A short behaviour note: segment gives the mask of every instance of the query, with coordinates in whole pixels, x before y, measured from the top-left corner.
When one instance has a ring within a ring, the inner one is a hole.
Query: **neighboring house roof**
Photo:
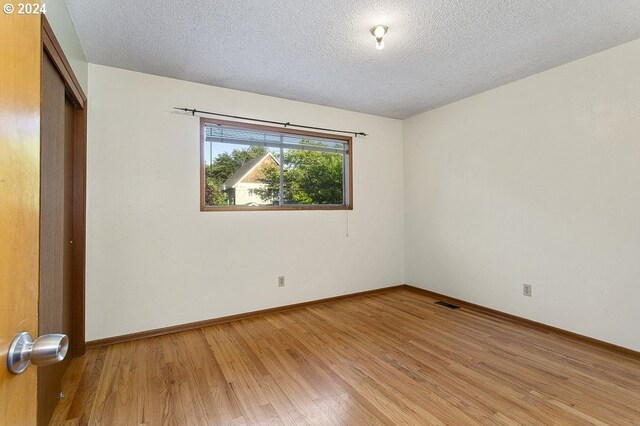
[[[270,152],[269,152],[262,157],[258,157],[247,161],[234,173],[223,183],[222,188],[224,190],[231,188],[235,188],[243,179],[254,171],[258,166],[262,164],[265,160],[270,159],[279,165],[279,163],[275,156]]]

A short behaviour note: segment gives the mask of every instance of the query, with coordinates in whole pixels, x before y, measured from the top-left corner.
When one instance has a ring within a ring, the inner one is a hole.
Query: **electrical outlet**
[[[523,295],[528,297],[532,297],[532,285],[528,284],[523,284]]]
[[[285,277],[283,276],[279,276],[278,279],[278,287],[284,287],[285,285]]]

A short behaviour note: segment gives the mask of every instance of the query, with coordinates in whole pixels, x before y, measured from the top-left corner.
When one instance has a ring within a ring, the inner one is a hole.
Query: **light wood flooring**
[[[65,398],[59,402],[51,424],[160,425],[295,424],[348,425],[405,424],[588,425],[640,425],[640,361],[587,344],[466,309],[450,310],[434,304],[434,299],[402,288],[386,292],[314,305],[280,313],[92,350],[72,363],[64,379]]]

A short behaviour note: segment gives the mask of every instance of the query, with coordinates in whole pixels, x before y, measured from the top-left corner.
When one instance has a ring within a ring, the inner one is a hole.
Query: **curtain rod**
[[[294,127],[313,130],[326,131],[337,133],[353,134],[355,137],[360,136],[369,136],[363,132],[346,131],[340,130],[295,124],[288,122],[282,122],[259,119],[217,113],[186,108],[174,107],[175,110],[178,110],[191,113],[194,117],[196,113],[203,114],[212,115],[230,118],[238,119],[270,124],[279,125],[286,127]]]

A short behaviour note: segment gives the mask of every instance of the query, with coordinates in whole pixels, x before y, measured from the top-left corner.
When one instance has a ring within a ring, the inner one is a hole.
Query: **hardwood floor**
[[[58,405],[51,424],[161,425],[266,424],[334,424],[357,425],[391,424],[514,425],[587,424],[640,425],[640,361],[587,344],[478,313],[469,309],[450,310],[434,304],[435,300],[402,288],[382,293],[352,298],[210,327],[89,350],[85,356],[73,361],[62,384],[66,396]]]

